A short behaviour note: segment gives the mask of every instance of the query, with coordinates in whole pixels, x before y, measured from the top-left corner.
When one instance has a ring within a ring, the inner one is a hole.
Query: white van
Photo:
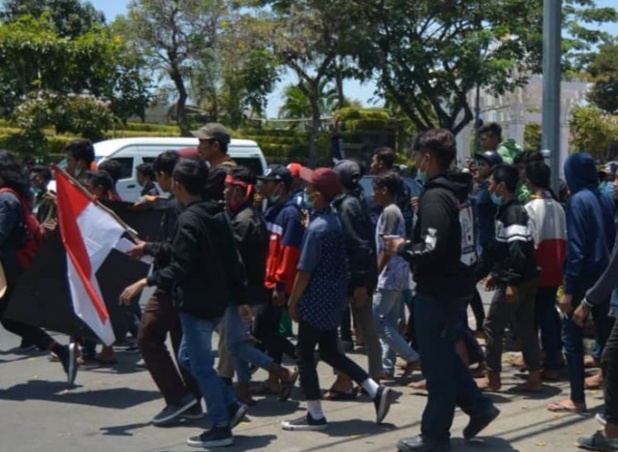
[[[116,186],[118,193],[125,202],[134,202],[139,198],[141,189],[136,180],[136,167],[142,163],[152,163],[159,154],[168,150],[184,150],[188,148],[197,148],[199,142],[198,138],[162,137],[146,137],[140,138],[113,139],[99,142],[94,144],[95,154],[95,159],[98,164],[108,160],[116,160],[121,164],[122,174]],[[228,155],[238,164],[248,167],[257,175],[263,174],[266,168],[266,161],[261,150],[256,142],[248,140],[232,139],[228,147]],[[55,181],[51,181],[49,188],[55,190]]]

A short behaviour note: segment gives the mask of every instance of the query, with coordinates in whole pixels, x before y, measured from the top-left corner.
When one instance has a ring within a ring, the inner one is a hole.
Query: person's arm
[[[18,199],[14,196],[8,193],[0,194],[0,246],[4,245],[5,242],[12,237],[13,233],[20,222],[20,214],[21,206]]]
[[[294,208],[294,210],[288,209],[282,221],[281,254],[279,258],[277,269],[275,273],[276,291],[281,293],[292,286],[294,281],[301,252],[301,245],[303,238],[304,229],[302,225],[300,212]]]
[[[299,271],[296,276],[289,302],[288,309],[289,307],[290,316],[294,321],[298,322],[298,318],[297,311],[300,299],[301,299],[311,279],[311,273]]]
[[[599,305],[618,287],[618,241],[617,239],[613,249],[609,264],[604,272],[596,282],[593,287],[589,289],[585,296],[584,303],[590,306]]]
[[[362,238],[360,229],[363,222],[358,220],[367,214],[362,209],[361,202],[355,198],[349,198],[344,201],[339,212],[339,217],[342,225],[346,240],[346,248],[349,262],[350,280],[350,286],[355,289],[361,287],[367,288],[374,286],[375,272],[375,253],[372,245],[374,237]],[[370,222],[370,220],[367,216],[366,220]]]
[[[193,271],[195,264],[198,260],[201,247],[198,239],[199,235],[196,225],[191,221],[191,214],[179,218],[179,222],[177,231],[171,247],[172,250],[171,261],[169,265],[154,272],[147,278],[147,286],[155,286],[167,292],[171,292],[175,286],[182,283],[190,272]]]
[[[585,206],[579,205],[576,198],[572,198],[569,202],[567,209],[567,248],[564,272],[564,291],[565,295],[573,295],[577,281],[579,280],[583,268],[586,249],[586,241],[587,233],[585,213]]]
[[[420,230],[421,240],[417,243],[405,242],[398,244],[397,253],[413,265],[421,267],[426,265],[435,266],[448,255],[448,237],[453,233],[451,225],[452,217],[458,214],[458,206],[446,199],[446,194],[430,190],[423,195],[420,200],[419,211]]]
[[[508,245],[508,254],[504,256],[498,270],[490,272],[490,275],[499,281],[508,285],[516,285],[521,279],[525,272],[530,258],[529,253],[534,253],[533,238],[531,232],[527,225],[527,217],[524,208],[511,208],[507,213],[507,218],[505,222],[504,229],[501,239],[506,240]]]
[[[400,220],[396,210],[391,207],[388,207],[384,209],[382,216],[382,222],[380,224],[380,228],[378,231],[378,240],[384,240],[380,237],[384,235],[388,236],[396,235]],[[377,265],[378,273],[380,275],[390,260],[391,256],[387,252],[384,246],[382,246],[377,258]]]

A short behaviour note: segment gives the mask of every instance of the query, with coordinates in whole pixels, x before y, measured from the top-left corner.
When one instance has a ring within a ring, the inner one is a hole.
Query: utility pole
[[[560,169],[560,130],[561,62],[562,0],[544,0],[543,13],[543,92],[542,115],[542,148],[550,151],[551,183],[553,189],[557,194]]]

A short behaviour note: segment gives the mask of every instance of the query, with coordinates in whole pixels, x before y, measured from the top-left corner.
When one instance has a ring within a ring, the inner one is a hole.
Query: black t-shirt
[[[238,166],[233,160],[229,160],[222,163],[215,168],[210,170],[208,180],[204,189],[203,198],[216,201],[223,201],[223,194],[225,187],[225,179],[231,168]]]

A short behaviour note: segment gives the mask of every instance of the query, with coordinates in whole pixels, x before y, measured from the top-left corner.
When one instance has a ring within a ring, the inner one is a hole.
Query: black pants
[[[469,305],[472,309],[476,322],[476,331],[482,330],[485,319],[485,313],[484,308],[481,297],[477,289],[475,289],[471,298],[467,299],[467,303],[465,307],[467,312],[467,308]],[[466,312],[465,321],[466,326],[469,326],[468,321],[467,313]]]
[[[346,375],[360,385],[369,378],[368,374],[354,362],[338,351],[337,343],[337,329],[325,331],[317,330],[306,323],[301,321],[299,325],[298,342],[297,350],[300,372],[301,386],[305,394],[306,399],[310,401],[320,400],[321,396],[318,376],[317,372],[314,352],[317,344],[319,347],[320,359],[328,364],[336,370]]]
[[[601,358],[601,366],[604,378],[604,402],[605,400],[604,414],[607,421],[614,424],[618,424],[618,322],[614,322],[610,335],[605,345]]]
[[[8,292],[0,301],[0,322],[6,330],[16,335],[21,337],[23,341],[34,345],[41,350],[48,350],[56,342],[41,328],[30,325],[17,321],[11,320],[4,318],[4,314],[10,303],[10,295]]]
[[[275,362],[281,365],[282,359],[284,354],[294,360],[296,359],[294,344],[281,335],[279,326],[283,307],[277,307],[269,302],[258,307],[254,325],[253,335],[261,342]]]

